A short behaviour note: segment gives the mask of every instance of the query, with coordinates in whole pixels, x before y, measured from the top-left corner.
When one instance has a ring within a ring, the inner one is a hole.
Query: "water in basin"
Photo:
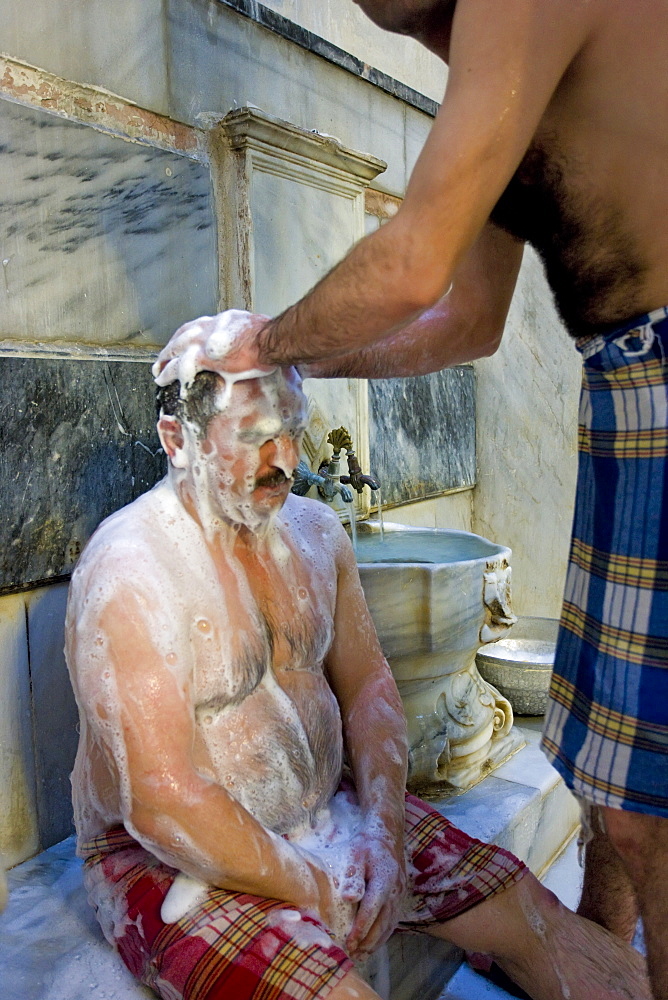
[[[359,533],[357,538],[356,555],[358,563],[427,563],[432,564],[453,563],[493,556],[499,554],[499,547],[481,537],[463,532],[437,532],[428,530],[398,531],[390,531],[386,530],[382,539],[379,533],[364,534]]]

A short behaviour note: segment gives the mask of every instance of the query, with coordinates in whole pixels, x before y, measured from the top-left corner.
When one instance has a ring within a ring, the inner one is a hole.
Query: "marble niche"
[[[219,247],[221,298],[229,307],[247,308],[274,316],[295,302],[346,254],[350,247],[365,234],[364,189],[387,165],[373,156],[351,150],[332,137],[292,125],[250,106],[230,112],[212,131],[210,153],[217,198],[220,205]],[[310,421],[304,444],[304,460],[316,471],[320,460],[332,454],[326,440],[330,429],[345,425],[351,433],[357,456],[365,472],[369,469],[368,387],[365,380],[347,379],[306,380],[304,387],[309,400]],[[370,501],[368,488],[355,496],[356,517],[368,516]]]

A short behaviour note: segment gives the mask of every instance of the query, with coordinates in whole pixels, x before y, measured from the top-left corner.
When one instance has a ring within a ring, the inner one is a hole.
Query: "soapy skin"
[[[224,349],[245,328],[265,320],[231,311],[183,326],[156,363],[158,381],[172,360],[186,401],[198,371],[215,371],[222,377],[215,415],[206,428],[163,414],[157,426],[169,463],[168,476],[151,491],[106,520],[91,538],[72,578],[66,626],[66,652],[80,714],[80,743],[72,779],[77,831],[82,842],[120,823],[154,856],[179,871],[161,909],[165,922],[177,920],[216,886],[285,901],[271,918],[303,946],[329,946],[327,933],[301,916],[314,914],[354,958],[373,952],[411,910],[405,897],[406,867],[403,844],[406,735],[401,702],[369,616],[350,543],[335,514],[323,505],[288,494],[306,415],[296,372],[271,369],[240,378],[227,372]],[[519,883],[447,921],[430,925],[427,932],[495,961],[538,1000],[607,1000],[621,995],[650,998],[639,955],[566,909],[528,873]],[[113,942],[131,920],[124,902],[98,898],[90,889],[104,933]],[[332,1000],[379,997],[352,969],[331,993]],[[341,782],[344,751],[353,783]],[[444,852],[442,870],[449,872],[455,860]]]
[[[163,414],[157,426],[170,463],[167,477],[152,490],[105,521],[91,539],[73,575],[67,621],[67,656],[81,716],[81,740],[72,780],[78,836],[84,841],[120,822],[155,856],[184,873],[165,902],[165,917],[177,918],[211,885],[280,899],[317,915],[350,952],[368,952],[388,937],[398,920],[405,882],[403,844],[406,737],[401,703],[364,601],[350,543],[335,514],[323,505],[288,493],[305,421],[304,399],[295,371],[269,370],[258,377],[222,379],[218,408],[203,438],[197,427]],[[224,314],[207,324],[201,320],[178,332],[183,347],[173,366],[185,395],[201,365],[192,345],[214,365],[230,318],[233,333],[240,316]],[[345,750],[357,793],[338,793]]]

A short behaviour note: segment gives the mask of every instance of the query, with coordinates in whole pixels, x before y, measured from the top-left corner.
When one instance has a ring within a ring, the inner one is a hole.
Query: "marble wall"
[[[373,472],[381,480],[383,503],[394,505],[422,499],[449,491],[474,486],[476,475],[475,433],[475,376],[471,366],[461,366],[419,378],[381,380],[369,382],[369,401],[370,453]]]
[[[208,166],[188,158],[117,138],[43,112],[0,100],[0,246],[2,270],[0,277],[0,338],[46,342],[65,341],[132,346],[161,344],[185,320],[216,308],[217,298],[216,231]]]
[[[13,865],[36,852],[40,846],[37,821],[35,779],[35,760],[33,752],[26,614],[24,600],[20,595],[0,599],[0,686],[2,694],[0,700],[0,855],[6,866]]]
[[[100,0],[68,0],[68,17],[46,0],[34,0],[29,15],[12,0],[0,0],[0,50],[65,78],[105,88],[170,117],[202,128],[220,119],[231,109],[251,105],[302,127],[330,133],[350,147],[375,154],[389,164],[379,184],[380,188],[400,196],[433,121],[429,116],[268,31],[214,0],[120,0],[112,8]],[[384,42],[388,66],[405,41],[395,36],[390,47]]]
[[[102,519],[137,497],[164,476],[165,462],[156,433],[155,387],[147,363],[0,357],[0,507],[8,514],[0,519],[0,591],[17,590],[69,574],[92,531]]]
[[[24,594],[0,597],[0,795],[0,858],[5,865],[10,866],[70,834],[72,829],[69,777],[76,751],[78,717],[63,655],[63,625],[67,592],[65,583]]]
[[[335,44],[376,68],[383,71],[407,84],[416,90],[440,102],[444,93],[447,71],[444,63],[414,40],[396,35],[389,41],[387,32],[379,28],[350,0],[334,0],[328,3],[313,3],[308,0],[264,0],[265,5]]]
[[[557,315],[537,256],[527,249],[501,346],[494,356],[477,362],[477,444],[479,479],[473,498],[473,530],[513,549],[513,603],[516,614],[559,618],[570,537],[577,465],[577,423],[581,359]]]

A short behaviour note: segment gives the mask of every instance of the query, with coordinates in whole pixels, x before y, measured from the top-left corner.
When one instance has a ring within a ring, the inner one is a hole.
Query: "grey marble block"
[[[165,464],[155,430],[155,394],[148,363],[0,358],[0,590],[17,590],[69,574],[85,542],[100,520],[146,491],[164,474]]]
[[[216,236],[209,167],[182,156],[135,143],[32,109],[0,101],[0,338],[46,341],[62,340],[98,344],[162,345],[180,324],[197,315],[216,311],[218,290]]]
[[[397,504],[436,495],[450,490],[474,485],[476,480],[475,421],[475,375],[472,367],[462,366],[420,377],[369,381],[371,472],[382,481],[382,503]]]
[[[73,833],[70,777],[78,743],[78,713],[64,657],[64,624],[68,587],[63,583],[26,594],[32,716],[33,724],[38,830],[41,847],[48,847]]]

